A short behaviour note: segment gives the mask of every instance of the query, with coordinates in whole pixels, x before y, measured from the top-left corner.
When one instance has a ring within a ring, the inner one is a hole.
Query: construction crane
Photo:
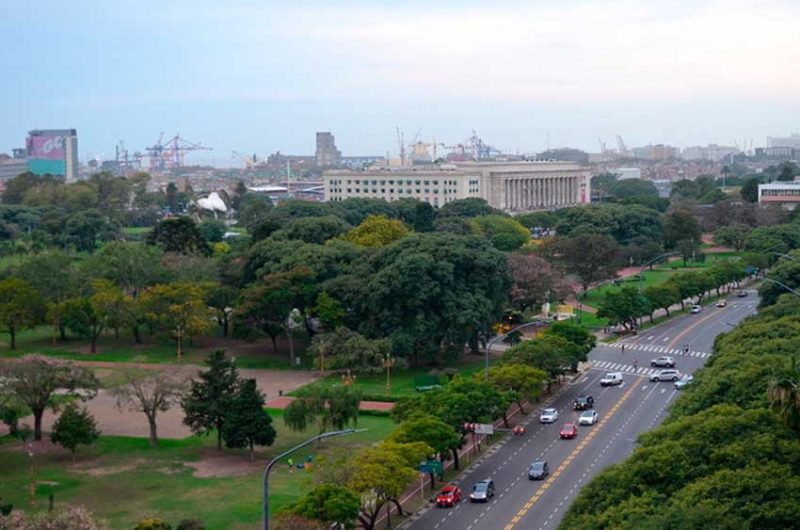
[[[404,137],[403,133],[399,127],[397,127],[396,130],[397,135],[397,139],[399,147],[400,165],[403,166],[405,165],[405,148]]]
[[[163,141],[163,131],[155,145],[146,148],[149,158],[151,171],[158,171],[183,167],[185,154],[190,151],[207,150],[211,149],[200,144],[191,142],[182,138],[177,134],[165,143]]]
[[[246,156],[235,150],[232,151],[232,156],[242,161],[245,165],[246,169],[251,170],[258,162],[255,152],[251,157]]]
[[[630,155],[630,152],[628,148],[625,144],[621,136],[620,135],[616,135],[617,145],[618,143],[618,149],[620,156],[626,157]]]

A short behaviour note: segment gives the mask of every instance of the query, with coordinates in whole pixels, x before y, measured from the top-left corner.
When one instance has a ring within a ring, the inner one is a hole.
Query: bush
[[[183,519],[177,526],[176,530],[205,530],[204,524],[201,520],[191,519],[193,520]]]
[[[141,521],[135,526],[133,530],[173,530],[170,524],[160,519],[156,518],[146,518]]]

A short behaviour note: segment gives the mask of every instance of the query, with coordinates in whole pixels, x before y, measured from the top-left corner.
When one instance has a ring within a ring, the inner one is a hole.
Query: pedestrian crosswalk
[[[691,350],[685,354],[683,349],[671,348],[649,344],[644,344],[620,342],[616,342],[614,343],[604,344],[603,346],[620,349],[624,346],[625,351],[638,352],[649,352],[654,354],[703,358],[709,357],[711,353]]]
[[[592,361],[592,367],[606,371],[622,372],[640,375],[649,376],[659,371],[661,369],[646,367],[639,367],[635,368],[632,365],[623,363],[617,363],[609,361]]]

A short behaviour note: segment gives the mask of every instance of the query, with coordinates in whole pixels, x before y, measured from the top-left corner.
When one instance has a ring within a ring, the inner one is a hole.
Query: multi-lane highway
[[[541,406],[524,421],[528,432],[522,436],[509,436],[495,447],[492,454],[474,464],[455,482],[467,497],[474,483],[490,477],[496,484],[496,496],[487,503],[473,504],[466,500],[451,508],[431,508],[405,527],[416,530],[537,530],[554,529],[582,486],[604,467],[624,459],[631,451],[638,435],[660,423],[666,410],[678,392],[671,382],[654,383],[649,380],[651,360],[662,355],[673,356],[681,374],[690,374],[702,365],[710,354],[715,337],[756,311],[757,299],[752,290],[746,298],[731,297],[724,309],[706,305],[701,313],[682,316],[612,345],[600,345],[590,353],[591,369]],[[579,414],[572,409],[573,399],[580,394],[592,394],[600,417],[597,425],[580,427],[577,439],[559,440],[559,428],[566,422],[576,421]],[[535,460],[544,460],[549,464],[550,476],[541,481],[528,481],[527,468]],[[624,372],[624,382],[621,386],[600,387],[599,380],[607,370]],[[560,417],[554,424],[540,425],[537,412],[547,406],[557,408]],[[683,354],[688,345],[689,353]]]

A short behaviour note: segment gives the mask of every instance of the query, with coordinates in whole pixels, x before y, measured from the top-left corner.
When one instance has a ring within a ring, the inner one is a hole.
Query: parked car
[[[558,418],[558,411],[554,408],[547,408],[542,411],[539,419],[540,423],[554,423]]]
[[[660,370],[652,375],[650,377],[650,381],[654,382],[669,381],[677,381],[681,377],[679,371],[672,369],[666,369],[664,370]]]
[[[722,299],[716,303],[716,307],[719,308],[721,308],[726,307],[727,303],[726,300]]]
[[[701,312],[702,310],[702,306],[698,305],[693,305],[690,310],[690,313],[693,314],[697,314]]]
[[[455,486],[450,485],[444,487],[436,497],[435,500],[438,507],[452,507],[460,501],[462,496],[462,490]]]
[[[495,491],[495,485],[491,479],[485,479],[474,484],[470,498],[471,502],[487,502],[490,498],[494,497]]]
[[[561,429],[559,434],[561,439],[572,439],[576,437],[578,433],[577,427],[572,423],[568,423],[563,425]]]
[[[543,461],[534,461],[529,467],[528,472],[528,476],[529,480],[541,480],[545,478],[549,475],[549,471],[547,462]]]
[[[686,375],[682,377],[679,380],[674,382],[674,387],[677,389],[681,389],[693,381],[693,376],[691,375]]]
[[[673,358],[668,356],[663,356],[655,359],[651,360],[650,365],[651,367],[668,368],[675,368],[675,362]]]
[[[594,400],[592,396],[581,395],[575,398],[573,406],[574,410],[584,410],[593,408],[594,404]]]
[[[593,425],[597,422],[599,418],[598,413],[594,410],[588,410],[583,412],[580,416],[578,421],[579,425]]]
[[[737,293],[737,297],[746,297],[748,296],[748,292],[745,290],[739,290]]]
[[[600,386],[609,386],[620,385],[623,381],[623,376],[622,372],[610,372],[605,374],[605,375],[600,381]]]

